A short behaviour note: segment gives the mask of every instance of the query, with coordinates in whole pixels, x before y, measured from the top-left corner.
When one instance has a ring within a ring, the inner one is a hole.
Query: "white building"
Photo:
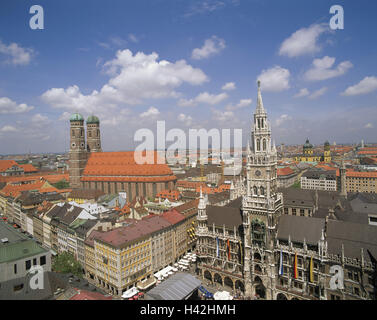
[[[333,191],[337,191],[337,186],[336,171],[316,170],[309,170],[302,175],[301,180],[301,188],[304,189],[316,190]]]

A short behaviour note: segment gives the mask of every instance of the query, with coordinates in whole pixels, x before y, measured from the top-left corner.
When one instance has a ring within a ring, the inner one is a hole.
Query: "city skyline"
[[[68,134],[69,116],[76,111],[82,113],[85,118],[93,114],[100,117],[104,151],[133,149],[133,136],[137,129],[145,127],[155,130],[157,120],[165,120],[169,128],[180,128],[186,131],[190,128],[243,128],[243,146],[246,143],[256,102],[256,80],[261,79],[265,107],[271,118],[275,144],[303,144],[306,138],[318,146],[327,140],[338,143],[375,142],[377,119],[375,103],[377,92],[377,71],[374,62],[377,46],[369,41],[368,30],[375,30],[377,22],[371,18],[376,8],[376,3],[363,1],[362,6],[342,1],[338,3],[344,7],[345,30],[330,30],[329,26],[331,1],[323,1],[304,5],[297,0],[288,3],[253,1],[219,1],[185,2],[160,1],[152,3],[145,1],[123,3],[115,1],[112,8],[100,6],[100,2],[58,3],[38,2],[44,9],[45,30],[31,30],[29,26],[31,4],[6,2],[2,3],[0,27],[0,45],[0,138],[3,154],[59,152],[67,151],[69,147]]]

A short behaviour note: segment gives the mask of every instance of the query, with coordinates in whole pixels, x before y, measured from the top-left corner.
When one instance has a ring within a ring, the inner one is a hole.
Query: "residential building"
[[[337,191],[337,181],[336,170],[332,171],[325,170],[319,169],[312,169],[303,173],[301,177],[301,188],[304,189],[316,190],[333,191]]]
[[[32,266],[41,266],[44,271],[51,271],[51,253],[36,243],[36,242],[20,232],[16,230],[6,222],[0,221],[0,237],[1,241],[0,246],[0,283],[13,279],[25,277]],[[14,292],[23,289],[15,284]]]

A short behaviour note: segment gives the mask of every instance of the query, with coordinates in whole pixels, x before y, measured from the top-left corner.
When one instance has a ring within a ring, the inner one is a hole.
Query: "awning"
[[[156,278],[152,277],[149,278],[141,281],[140,280],[137,284],[137,288],[140,290],[145,290],[149,288],[154,285],[157,281]]]
[[[139,290],[135,287],[133,287],[123,293],[121,297],[124,298],[130,298],[137,294],[138,294]]]
[[[189,298],[196,289],[201,285],[201,281],[196,278],[190,274],[181,272],[171,276],[171,277],[154,288],[145,294],[145,300],[185,300]]]

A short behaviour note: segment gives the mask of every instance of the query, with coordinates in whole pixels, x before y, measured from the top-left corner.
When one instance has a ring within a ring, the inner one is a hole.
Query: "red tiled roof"
[[[17,162],[13,160],[0,160],[0,172],[3,172],[10,168],[14,166],[18,166]]]
[[[169,223],[174,224],[175,224],[183,220],[184,220],[184,216],[176,210],[174,209],[171,210],[163,213],[160,216],[169,222]]]
[[[154,164],[137,164],[135,160],[135,152],[131,151],[132,152],[102,152],[92,153],[89,158],[83,173],[84,176],[83,181],[91,181],[86,179],[93,175],[94,177],[108,180],[109,177],[121,180],[110,180],[113,181],[123,181],[124,177],[126,176],[131,179],[137,179],[134,181],[147,181],[144,179],[151,179],[146,177],[158,176],[156,181],[162,181],[162,178],[168,178],[169,181],[176,179],[171,170],[167,164],[158,164],[158,159],[157,152],[154,152]],[[145,180],[137,180],[140,177]],[[167,177],[160,177],[165,176]]]
[[[178,181],[177,182],[177,187],[189,188],[196,189],[196,188],[201,186],[205,186],[205,183],[201,182],[193,181],[180,180]]]
[[[69,174],[64,174],[58,173],[60,174],[38,174],[18,176],[13,176],[1,177],[0,175],[0,182],[24,182],[37,181],[41,179],[41,178],[48,181],[50,183],[56,183],[62,180],[70,181],[69,180]]]
[[[320,168],[327,171],[336,171],[336,175],[339,176],[340,174],[339,168],[334,167],[324,164],[318,164],[318,165],[314,167],[319,168]]]
[[[349,177],[358,177],[373,178],[377,178],[377,171],[364,171],[360,172],[360,171],[347,170],[346,172],[346,176]]]
[[[377,150],[366,150],[364,151],[358,151],[358,154],[361,155],[375,155],[377,154]]]
[[[285,167],[283,168],[278,168],[277,171],[277,175],[280,176],[290,175],[294,173],[294,171],[289,167]]]
[[[163,190],[156,194],[156,198],[168,199],[172,201],[177,201],[180,197],[180,192],[177,190]]]
[[[22,168],[23,168],[25,173],[32,172],[38,172],[38,170],[31,164],[23,164],[21,165],[17,165]]]
[[[47,192],[59,192],[59,190],[53,187],[51,187],[49,183],[44,180],[40,180],[40,181],[34,183],[30,183],[26,184],[16,185],[9,183],[2,189],[0,190],[0,194],[1,194],[5,196],[10,196],[15,198],[19,195],[20,195],[22,191],[30,191],[34,190],[40,192],[40,193]]]
[[[165,228],[171,225],[168,221],[159,216],[153,216],[147,219],[139,220],[134,221],[131,225],[113,229],[109,231],[95,234],[93,238],[100,241],[108,244],[114,247],[120,247],[130,242],[138,239],[144,236]]]
[[[187,214],[196,213],[197,211],[198,206],[199,202],[199,199],[195,199],[181,205],[174,208],[174,209],[180,213],[185,215]]]

